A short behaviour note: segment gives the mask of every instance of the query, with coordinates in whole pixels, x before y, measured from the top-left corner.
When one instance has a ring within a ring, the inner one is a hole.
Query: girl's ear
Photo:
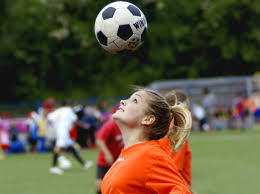
[[[147,126],[152,125],[155,121],[155,116],[153,115],[148,115],[144,117],[141,123],[143,125]]]

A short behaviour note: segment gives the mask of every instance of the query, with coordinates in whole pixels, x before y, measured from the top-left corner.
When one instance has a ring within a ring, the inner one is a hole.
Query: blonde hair
[[[150,89],[144,88],[137,88],[136,91],[145,91],[148,95],[147,102],[148,106],[147,107],[146,114],[150,114],[155,116],[155,121],[150,128],[150,130],[146,130],[145,133],[149,140],[156,140],[161,138],[165,136],[169,132],[168,139],[169,137],[171,147],[174,152],[178,152],[188,136],[190,132],[192,121],[190,112],[188,109],[186,104],[182,103],[178,103],[178,99],[175,93],[168,93],[169,101],[164,97],[158,93]],[[170,129],[170,123],[173,119],[174,125]],[[174,99],[174,101],[170,101],[169,99]]]
[[[187,96],[183,91],[179,90],[173,90],[166,94],[166,100],[170,107],[171,107],[170,110],[172,114],[173,118],[173,125],[170,127],[168,137],[170,141],[170,144],[174,152],[178,152],[181,147],[182,146],[189,135],[190,134],[190,130],[192,126],[192,119],[190,111],[188,110],[189,104],[189,100]]]

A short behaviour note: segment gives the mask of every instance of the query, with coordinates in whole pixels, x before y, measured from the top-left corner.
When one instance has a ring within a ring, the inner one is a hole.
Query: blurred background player
[[[206,119],[210,130],[214,130],[215,129],[214,124],[214,114],[216,107],[217,103],[217,99],[215,94],[208,88],[204,88],[203,91],[202,105],[205,110],[206,114]]]
[[[101,184],[104,177],[106,173],[118,157],[123,147],[123,142],[121,132],[117,125],[113,119],[111,119],[104,123],[103,125],[99,130],[96,135],[96,144],[97,146],[100,150],[98,156],[97,162],[96,183],[96,190],[97,194],[101,194]]]
[[[88,131],[90,128],[90,127],[89,123],[85,122],[85,118],[84,107],[83,105],[78,105],[73,108],[75,113],[76,113],[78,119],[73,131],[71,131],[71,137],[74,137],[75,142],[77,142],[81,148],[85,148],[87,147]]]
[[[177,168],[179,173],[183,178],[191,193],[196,193],[192,190],[191,185],[191,161],[192,155],[191,150],[189,146],[187,138],[186,140],[180,149],[179,152],[173,152],[170,143],[169,138],[168,138],[163,138],[159,140],[161,146],[166,152],[166,153],[170,155],[174,162]],[[186,94],[181,90],[173,90],[169,92],[168,92],[165,97],[168,103],[171,104],[182,104],[187,108],[189,108],[190,104],[189,100]],[[173,120],[170,125],[170,128],[174,127],[177,123],[175,123],[179,121],[175,120]]]
[[[203,131],[209,131],[209,125],[207,123],[206,114],[205,110],[201,104],[200,100],[199,102],[198,100],[197,102],[193,104],[192,109],[192,111],[194,118],[198,123],[199,130],[202,132]]]
[[[58,169],[57,163],[59,154],[63,151],[65,150],[71,152],[73,155],[77,160],[84,168],[84,169],[88,169],[88,168],[93,165],[91,161],[85,162],[73,146],[74,142],[70,137],[70,131],[77,120],[77,117],[72,108],[73,103],[71,102],[73,101],[68,100],[63,103],[62,107],[59,108],[55,110],[55,111],[48,114],[47,118],[53,125],[56,130],[56,144],[53,153],[53,167],[49,169],[51,173],[59,174],[63,174],[63,170],[59,168]]]

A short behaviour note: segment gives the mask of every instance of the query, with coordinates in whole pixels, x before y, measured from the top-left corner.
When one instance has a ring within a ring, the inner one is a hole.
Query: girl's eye
[[[133,100],[134,103],[137,103],[137,99],[135,97]]]

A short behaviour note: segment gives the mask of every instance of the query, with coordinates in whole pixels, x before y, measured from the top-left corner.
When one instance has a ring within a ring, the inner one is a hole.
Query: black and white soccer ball
[[[146,19],[144,15],[140,9],[135,5],[131,3],[123,1],[117,1],[107,5],[101,10],[96,18],[95,25],[95,34],[98,41],[103,48],[109,52],[115,54],[119,52],[119,51],[123,51],[127,50],[134,51],[139,47],[140,47],[144,40],[148,27]]]

